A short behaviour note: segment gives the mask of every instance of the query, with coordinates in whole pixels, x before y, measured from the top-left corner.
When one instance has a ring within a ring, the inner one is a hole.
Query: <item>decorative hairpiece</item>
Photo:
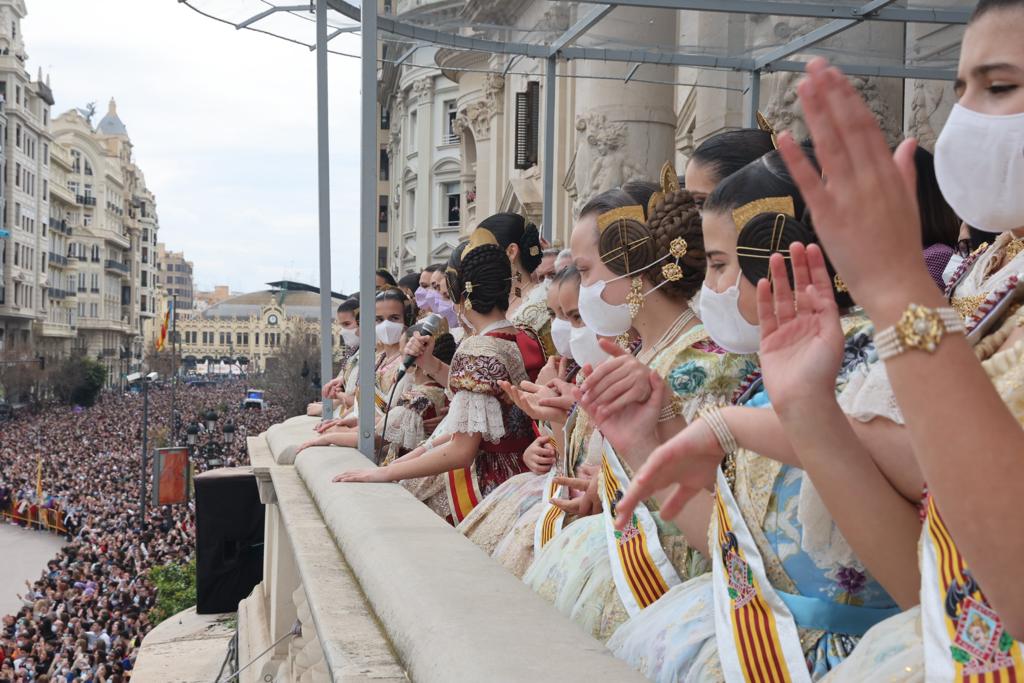
[[[756,120],[760,131],[769,132],[772,143],[774,149],[778,150],[778,142],[777,133],[775,129],[772,125],[762,113],[759,110],[756,114]]]
[[[485,244],[492,244],[497,245],[499,244],[493,233],[488,228],[478,227],[470,235],[467,245],[462,254],[462,259],[474,249]]]
[[[472,310],[472,303],[470,299],[470,296],[473,291],[474,286],[471,281],[465,281],[464,286],[465,296],[463,306],[468,310]]]
[[[742,230],[754,217],[763,213],[780,213],[795,219],[795,208],[793,198],[789,196],[778,196],[756,199],[732,211],[732,217],[738,232]]]
[[[833,283],[835,288],[836,292],[841,293],[847,293],[849,290],[843,279],[842,279],[838,273],[834,277]]]
[[[652,215],[655,207],[664,200],[665,196],[671,193],[678,191],[680,187],[677,174],[671,162],[665,162],[661,170],[660,177],[660,182],[661,190],[652,194],[648,202],[648,215]]]
[[[747,258],[768,259],[774,254],[778,253],[782,255],[784,259],[790,259],[790,250],[781,248],[787,215],[778,212],[775,217],[773,225],[769,248],[765,248],[741,246],[737,246],[737,255]],[[769,280],[771,283],[772,277],[771,272],[769,272]]]
[[[627,243],[626,238],[625,225],[627,221],[634,221],[642,225],[646,225],[647,218],[641,205],[631,205],[610,210],[600,215],[597,220],[599,233],[601,234],[614,225],[619,231],[619,246],[610,250],[601,256],[602,262],[606,263],[620,257],[624,259],[626,273],[631,273],[632,269],[629,262],[629,255],[633,250],[651,240],[650,234]]]
[[[540,250],[538,246],[535,245],[530,247],[529,252],[530,256],[536,256],[540,254]]]

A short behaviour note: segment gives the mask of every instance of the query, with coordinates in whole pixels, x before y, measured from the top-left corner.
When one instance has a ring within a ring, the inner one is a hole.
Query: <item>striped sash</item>
[[[653,516],[643,503],[638,505],[626,529],[620,532],[614,528],[616,502],[620,500],[629,484],[628,477],[611,445],[603,439],[603,449],[601,477],[599,489],[605,522],[606,538],[611,561],[612,572],[618,594],[631,617],[656,601],[673,586],[682,582],[662,548]]]
[[[719,468],[714,506],[709,533],[709,541],[713,566],[714,610],[718,652],[727,682],[787,683],[792,682],[811,683],[796,624],[787,606],[773,588],[766,576],[762,559],[722,471]]]
[[[926,676],[928,681],[975,683],[1013,683],[1024,680],[1024,661],[1021,644],[1005,631],[999,616],[989,605],[957,549],[935,505],[934,497],[929,497],[924,531],[922,535],[921,569],[922,579],[921,600]]]
[[[463,521],[482,499],[476,475],[475,467],[472,463],[469,467],[455,469],[444,474],[449,505],[455,525]]]
[[[534,533],[534,550],[535,556],[561,531],[565,518],[565,512],[550,502],[554,499],[568,497],[567,487],[555,485],[554,480],[560,472],[567,476],[573,476],[572,460],[575,452],[574,443],[572,439],[577,422],[578,409],[574,408],[563,427],[565,436],[563,440],[565,448],[561,464],[552,467],[546,477],[542,502],[544,507],[536,523]]]

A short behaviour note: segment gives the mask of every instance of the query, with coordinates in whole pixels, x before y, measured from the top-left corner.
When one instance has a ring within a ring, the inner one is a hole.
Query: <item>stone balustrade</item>
[[[456,681],[575,681],[627,683],[644,680],[610,653],[397,484],[333,484],[330,477],[345,470],[372,465],[356,450],[330,447],[308,449],[295,457],[295,446],[308,438],[317,419],[301,417],[287,421],[248,441],[266,515],[264,580],[239,607],[239,663],[244,664],[285,636],[270,652],[241,674],[242,682],[399,681],[450,683]],[[297,619],[301,624],[301,635],[287,636]]]

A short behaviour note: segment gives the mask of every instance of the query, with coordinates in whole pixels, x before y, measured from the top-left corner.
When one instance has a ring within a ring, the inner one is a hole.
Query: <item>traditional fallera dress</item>
[[[525,575],[523,580],[542,596],[600,640],[604,641],[631,615],[681,581],[708,571],[707,561],[688,544],[674,524],[660,520],[654,500],[639,506],[635,524],[622,533],[615,531],[610,510],[633,474],[603,438],[597,447],[603,513],[575,520],[544,546]],[[682,334],[650,360],[642,350],[638,357],[655,370],[682,401],[684,417],[690,421],[704,406],[728,404],[745,378],[757,368],[751,357],[728,354],[712,343],[701,324]]]
[[[415,448],[425,440],[426,436],[424,421],[438,417],[449,401],[442,385],[432,381],[421,384],[416,384],[404,390],[401,396],[388,413],[386,425],[383,421],[378,428],[378,434],[387,443],[384,464],[388,464],[396,458]]]
[[[893,600],[866,571],[839,532],[804,472],[742,449],[734,456],[734,477],[720,469],[709,533],[709,546],[712,550],[712,572],[677,585],[656,603],[631,618],[608,642],[609,649],[654,681],[811,681],[819,678],[849,655],[860,636],[872,625],[900,611]],[[843,319],[847,343],[843,369],[836,382],[840,390],[856,366],[876,360],[870,324],[862,317],[852,316]],[[748,406],[768,406],[763,384],[757,384],[741,402]]]
[[[998,613],[989,605],[965,558],[961,555],[941,516],[941,501],[927,494],[924,505],[925,515],[918,553],[922,579],[921,605],[879,624],[868,632],[852,656],[826,679],[831,683],[877,680],[911,683],[921,681],[987,683],[1006,683],[1024,680],[1024,646],[1005,631]],[[994,353],[986,347],[988,338],[978,348],[980,356],[992,354],[981,363],[1006,406],[1024,428],[1024,339]],[[977,328],[993,331],[998,345],[1006,339],[1001,334],[1024,322],[1020,311],[1008,316],[1000,314],[1004,307],[1021,301],[1021,289],[1008,289],[1005,281],[984,298],[990,311],[967,315]],[[996,248],[1004,247],[1011,242],[1003,234],[996,241]],[[1016,259],[1009,259],[1011,268],[1020,266]],[[1014,278],[1024,278],[1023,267]]]
[[[515,384],[528,379],[535,379],[545,360],[545,355],[533,330],[515,328],[515,333],[501,330],[510,326],[507,321],[501,321],[478,335],[468,337],[461,342],[452,360],[449,372],[449,389],[452,395],[448,414],[438,432],[481,434],[480,450],[470,466],[439,475],[404,481],[402,484],[442,516],[457,525],[487,496],[509,478],[527,470],[521,455],[537,435],[532,421],[506,397],[498,382],[505,381]]]
[[[535,333],[543,348],[546,356],[557,355],[551,335],[551,312],[547,305],[547,296],[550,282],[546,280],[535,284],[517,309],[510,315],[509,320],[518,328],[528,328]]]

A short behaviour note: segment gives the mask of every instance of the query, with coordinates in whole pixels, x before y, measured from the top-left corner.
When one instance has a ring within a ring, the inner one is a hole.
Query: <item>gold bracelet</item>
[[[683,415],[683,400],[677,394],[673,394],[669,400],[669,404],[661,409],[658,419],[659,423],[670,421]]]

